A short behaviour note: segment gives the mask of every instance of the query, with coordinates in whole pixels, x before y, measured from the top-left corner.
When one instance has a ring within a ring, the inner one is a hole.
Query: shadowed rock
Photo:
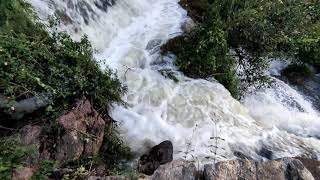
[[[171,142],[169,141],[164,141],[158,145],[153,147],[149,152],[141,156],[139,162],[139,166],[138,168],[139,172],[149,175],[152,175],[153,173],[159,166],[172,161],[173,159],[173,146]]]

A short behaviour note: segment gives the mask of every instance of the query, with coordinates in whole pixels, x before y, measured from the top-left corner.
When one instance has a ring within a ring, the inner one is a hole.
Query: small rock
[[[194,29],[196,25],[194,21],[192,19],[188,19],[187,21],[182,24],[181,28],[184,33],[189,33]]]
[[[38,147],[40,144],[40,136],[42,132],[42,127],[35,125],[36,126],[26,125],[28,126],[24,126],[20,131],[20,140],[23,145],[27,145],[36,144]]]
[[[31,179],[32,175],[33,177],[34,169],[29,167],[28,167],[24,167],[22,168],[18,168],[14,170],[12,176],[12,180],[27,180]]]
[[[149,152],[141,156],[139,162],[138,168],[139,172],[149,175],[152,175],[153,173],[159,166],[172,161],[173,159],[173,146],[171,142],[169,141],[164,141],[158,145],[154,146]]]
[[[164,165],[162,165],[160,166],[149,179],[152,180],[195,180],[197,176],[197,170],[194,164],[190,162],[182,160],[176,160]]]

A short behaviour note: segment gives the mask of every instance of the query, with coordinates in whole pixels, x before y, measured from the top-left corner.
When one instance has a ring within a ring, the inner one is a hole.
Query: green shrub
[[[206,21],[199,27],[194,29],[183,41],[178,44],[181,46],[174,50],[177,56],[177,64],[182,71],[188,75],[194,77],[204,77],[213,76],[230,90],[234,97],[237,97],[238,92],[246,91],[248,87],[254,86],[258,88],[269,82],[268,77],[265,72],[269,64],[269,59],[274,58],[279,58],[290,59],[295,58],[299,61],[313,65],[318,68],[319,66],[320,6],[317,1],[284,0],[280,1],[276,0],[269,1],[261,0],[215,0],[209,2]],[[235,67],[240,70],[237,77]],[[241,86],[235,84],[240,81]]]
[[[99,66],[93,57],[93,50],[87,38],[83,37],[80,42],[73,41],[70,36],[65,33],[54,33],[50,34],[45,31],[45,26],[36,21],[27,4],[20,0],[13,0],[1,3],[0,10],[1,15],[0,50],[0,94],[3,94],[12,102],[35,96],[44,96],[52,100],[52,104],[47,108],[49,116],[53,114],[59,114],[71,107],[75,100],[85,96],[94,102],[95,107],[103,113],[107,112],[108,105],[113,102],[121,102],[121,96],[125,90],[113,72],[108,69],[102,73]],[[23,21],[24,23],[17,25],[18,21]],[[53,119],[53,117],[47,117],[47,119]],[[21,28],[15,28],[16,26]]]
[[[49,160],[44,160],[40,162],[38,166],[37,170],[33,175],[31,178],[33,180],[39,180],[48,179],[49,176],[52,176],[54,169],[56,165],[56,162]]]
[[[11,179],[12,172],[15,168],[19,168],[25,165],[26,161],[28,158],[30,159],[34,156],[36,152],[35,147],[31,146],[24,146],[19,143],[19,138],[12,136],[13,137],[1,138],[0,141],[0,179]]]

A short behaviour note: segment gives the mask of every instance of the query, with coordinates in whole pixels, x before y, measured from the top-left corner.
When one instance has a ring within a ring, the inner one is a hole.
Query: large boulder
[[[65,132],[59,140],[55,155],[56,159],[61,161],[66,160],[75,160],[80,158],[80,156],[87,157],[92,156],[97,154],[102,144],[104,135],[105,122],[93,108],[89,101],[87,99],[83,99],[77,103],[73,110],[59,118],[58,121],[60,125],[64,130]]]
[[[197,170],[194,164],[194,163],[188,161],[180,160],[176,160],[166,164],[162,165],[155,171],[153,175],[146,179],[153,180],[195,180],[197,176]]]
[[[138,168],[139,172],[143,173],[147,175],[152,175],[157,168],[161,165],[165,164],[172,161],[173,159],[173,146],[171,142],[169,141],[164,141],[158,145],[154,146],[150,151],[140,157]]]
[[[310,172],[305,167],[302,162],[296,159],[290,158],[284,158],[282,159],[264,162],[260,162],[248,160],[236,160],[220,162],[215,165],[204,165],[204,176],[205,180],[220,180],[231,179],[238,180],[236,179],[257,180],[255,179],[264,180],[285,180],[289,179],[296,180],[314,180],[314,178]]]

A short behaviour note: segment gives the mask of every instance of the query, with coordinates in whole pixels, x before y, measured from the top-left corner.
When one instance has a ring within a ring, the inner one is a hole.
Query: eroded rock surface
[[[227,179],[240,180],[240,179],[253,180],[259,179],[260,180],[287,180],[291,179],[302,180],[313,180],[314,178],[308,170],[303,164],[302,162],[296,159],[290,158],[284,158],[282,159],[264,162],[259,162],[247,160],[237,160],[220,162],[215,165],[204,165],[204,176],[205,180],[223,180]]]
[[[104,135],[105,122],[93,108],[88,100],[84,99],[84,100],[78,102],[75,108],[70,112],[59,118],[58,122],[62,126],[66,133],[61,137],[57,147],[56,158],[58,160],[73,160],[78,159],[82,155],[85,157],[92,156],[97,154],[102,144]]]

